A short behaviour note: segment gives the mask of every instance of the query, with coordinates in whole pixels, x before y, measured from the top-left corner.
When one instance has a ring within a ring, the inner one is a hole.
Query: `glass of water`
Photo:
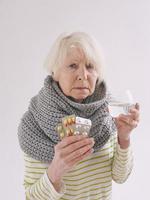
[[[126,90],[124,91],[116,91],[113,93],[108,95],[109,99],[109,110],[110,114],[114,117],[118,116],[120,114],[128,114],[130,108],[135,106],[134,99],[133,101],[133,96],[130,90]]]

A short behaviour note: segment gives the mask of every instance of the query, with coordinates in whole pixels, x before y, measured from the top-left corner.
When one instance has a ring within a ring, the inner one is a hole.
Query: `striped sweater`
[[[48,177],[47,172],[48,167],[50,163],[44,163],[40,161],[36,160],[32,158],[28,155],[24,154],[25,167],[24,182],[26,200],[75,200],[111,200],[112,180],[118,183],[123,183],[128,177],[131,172],[133,164],[133,159],[131,147],[122,150],[117,142],[117,135],[114,133],[102,149],[95,153],[89,156],[80,162],[70,171],[63,177],[62,187],[60,193],[56,191]]]

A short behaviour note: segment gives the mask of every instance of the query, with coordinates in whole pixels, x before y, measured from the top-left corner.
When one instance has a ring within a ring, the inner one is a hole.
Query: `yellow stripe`
[[[49,185],[47,184],[47,181],[45,179],[43,179],[44,180],[44,184],[43,185],[44,187],[48,192],[50,192],[51,195],[50,196],[52,197],[52,199],[55,199],[55,197],[53,193],[52,190]],[[47,189],[48,187],[50,190]],[[44,184],[46,184],[44,185]],[[47,185],[45,186],[45,185]],[[47,187],[46,187],[47,186]]]
[[[85,168],[88,167],[94,166],[102,163],[109,162],[110,161],[111,163],[112,159],[109,159],[102,161],[95,163],[97,162],[90,164],[86,163],[88,164],[82,167],[72,171],[67,174],[71,174],[69,173],[73,174],[75,172]],[[69,177],[68,175],[67,177]]]
[[[97,183],[88,185],[83,187],[79,189],[73,189],[69,188],[69,191],[79,191],[88,187],[89,188],[93,186],[99,186],[101,187],[97,189],[106,188],[112,185],[110,184],[106,186],[100,185],[102,184],[111,183],[109,179],[108,181],[98,182]],[[66,185],[67,185],[67,184],[66,183]],[[72,186],[72,185],[71,184],[71,186]],[[73,186],[74,186],[74,185],[73,184]],[[91,190],[90,189],[90,191],[91,191]]]
[[[37,172],[25,171],[25,173],[34,174],[39,174],[40,175],[44,173],[42,172]]]
[[[30,167],[25,165],[25,168],[31,169],[35,169],[33,170],[38,169],[47,169],[47,167]]]
[[[78,198],[78,200],[85,198],[88,198],[89,196],[92,197],[102,194],[101,197],[97,197],[99,198],[96,200],[99,200],[101,198],[104,199],[102,198],[110,196],[110,192],[109,194],[104,194],[103,192],[103,194],[100,192],[96,194],[91,194],[88,196],[83,196]],[[66,196],[64,199],[62,196],[61,200],[71,200],[70,199],[70,197],[69,198],[69,199],[68,198],[66,199]],[[112,190],[109,190],[105,192],[109,192]],[[68,196],[72,196],[70,195],[69,195]],[[91,199],[93,200],[93,198]],[[76,196],[76,195],[75,194],[75,196]]]
[[[34,197],[39,199],[40,200],[40,197],[37,191],[36,187],[34,187],[34,191],[33,195]]]
[[[86,159],[84,160],[79,162],[79,164],[81,164],[87,161],[93,160],[99,158],[100,158],[112,153],[113,151],[113,150],[108,152],[108,150],[106,154],[103,154],[101,155],[101,152],[109,149],[110,151],[110,148],[114,147],[112,145],[104,149],[101,149],[99,152],[93,153],[93,157],[89,158],[90,159]],[[94,154],[98,154],[96,153],[100,153],[100,155],[99,156],[95,156],[94,158]]]
[[[91,172],[101,169],[105,169],[106,167],[110,167],[110,164],[109,164],[96,168],[91,169],[81,173],[75,175],[71,175],[71,177],[74,177],[79,176],[85,174],[89,174],[87,173]],[[64,176],[70,178],[70,176],[66,176],[68,175]],[[79,179],[75,179],[77,180],[81,180],[80,177]],[[89,176],[88,175],[88,177],[89,177]]]
[[[92,191],[96,191],[100,188],[96,188],[91,190],[90,189],[90,198],[91,196],[95,196],[103,193],[100,192],[95,194],[91,194]],[[73,195],[69,194],[66,193],[65,196],[72,196],[73,197],[74,196],[81,195],[85,193],[88,193],[89,191],[88,190],[86,191],[85,192]],[[105,197],[111,194],[106,195],[106,192],[110,192],[112,190],[110,189],[105,191],[105,195],[102,197],[106,196]],[[88,196],[83,196],[85,197],[79,197],[79,199],[86,198],[88,198]],[[62,197],[62,199],[63,199],[63,198]]]
[[[39,177],[34,177],[26,175],[25,176],[25,181],[27,177],[28,180],[28,178],[31,179],[35,180],[39,180]]]
[[[42,196],[42,200],[47,200],[47,194],[46,197],[44,195],[46,194],[42,191],[41,190],[39,183],[35,186],[37,187],[37,191],[39,194],[41,198]]]
[[[41,184],[41,188],[44,188],[45,189],[47,193],[46,193],[49,197],[50,192],[45,186],[43,183],[44,182],[39,183]]]
[[[82,177],[84,178],[81,178],[73,180],[63,178],[64,181],[69,181],[71,182],[74,181],[72,182],[82,180],[87,178],[87,177]],[[99,172],[93,175],[92,173],[92,175],[88,175],[88,177],[88,178],[94,176],[95,175],[103,174],[109,172],[111,172],[111,170],[107,170],[109,171]]]
[[[28,155],[25,155],[24,160],[26,162],[37,163],[41,163],[41,161],[37,160],[36,160],[32,158]]]
[[[120,158],[116,157],[115,158],[116,161],[117,159],[118,163],[122,162],[120,163],[127,164],[129,159],[127,157],[126,160],[119,159],[121,158],[119,157]]]

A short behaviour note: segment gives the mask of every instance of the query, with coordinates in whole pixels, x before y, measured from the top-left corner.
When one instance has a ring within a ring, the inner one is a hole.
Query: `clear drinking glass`
[[[107,95],[109,96],[109,110],[110,114],[114,117],[118,116],[120,114],[128,114],[130,108],[135,106],[135,103],[133,99],[133,96],[130,90],[125,90],[123,91],[116,91],[111,94]]]

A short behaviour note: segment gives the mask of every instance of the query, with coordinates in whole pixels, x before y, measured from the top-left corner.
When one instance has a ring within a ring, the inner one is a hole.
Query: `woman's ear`
[[[59,78],[58,77],[58,73],[54,72],[52,72],[52,78],[56,81],[58,82]]]

